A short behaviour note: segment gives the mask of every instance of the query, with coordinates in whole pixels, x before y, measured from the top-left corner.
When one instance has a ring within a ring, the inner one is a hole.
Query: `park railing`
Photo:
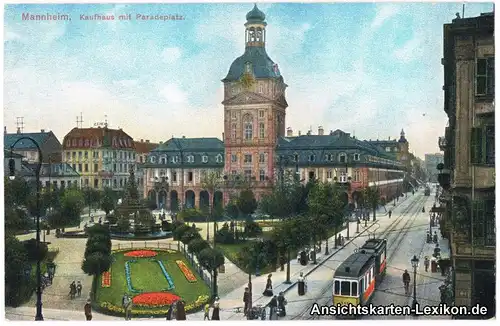
[[[177,244],[170,242],[166,243],[157,241],[136,241],[132,242],[124,242],[116,243],[112,245],[112,250],[143,249],[149,248],[164,249],[179,251],[185,256],[186,260],[190,263],[192,267],[210,288],[212,287],[212,279],[211,274],[201,267],[197,259],[194,255],[189,253],[186,249],[184,245],[179,242]]]

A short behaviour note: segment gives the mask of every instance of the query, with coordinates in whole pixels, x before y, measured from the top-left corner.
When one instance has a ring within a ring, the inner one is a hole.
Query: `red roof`
[[[140,142],[136,142],[138,141],[134,142],[136,152],[139,153],[148,153],[154,149],[160,145],[157,143],[143,142],[145,141]]]
[[[132,138],[121,129],[116,129],[102,128],[74,128],[64,137],[63,144],[63,149],[82,148],[98,148],[103,146],[107,147],[129,149],[134,149],[134,142]]]

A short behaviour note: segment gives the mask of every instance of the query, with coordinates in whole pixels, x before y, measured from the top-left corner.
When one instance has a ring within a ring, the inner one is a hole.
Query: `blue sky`
[[[246,13],[252,9],[253,3],[227,4],[207,4],[177,4],[127,5],[123,4],[47,5],[9,5],[5,6],[4,51],[4,123],[10,131],[14,131],[17,116],[24,116],[25,131],[53,130],[60,139],[76,125],[76,116],[83,112],[84,126],[89,127],[106,116],[112,127],[121,127],[135,139],[166,140],[173,135],[191,137],[221,137],[223,130],[222,82],[233,60],[244,52],[244,26]],[[443,24],[451,22],[457,12],[462,12],[462,3],[321,3],[311,4],[289,3],[262,3],[257,6],[267,15],[267,53],[278,65],[288,87],[286,125],[304,133],[311,127],[315,133],[320,124],[327,130],[342,129],[364,139],[384,139],[397,137],[402,127],[406,131],[411,150],[420,157],[425,153],[438,151],[437,137],[444,133],[446,118],[443,108],[442,36]],[[69,14],[73,20],[45,22],[21,21],[22,12],[37,14]],[[96,13],[106,15],[132,14],[132,21],[81,21],[80,15],[92,15]],[[142,14],[182,14],[184,21],[137,21],[134,16]],[[465,12],[468,17],[492,10],[492,3],[467,3]]]

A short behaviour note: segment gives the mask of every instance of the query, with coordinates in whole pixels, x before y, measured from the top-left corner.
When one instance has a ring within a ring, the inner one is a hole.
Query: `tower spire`
[[[265,21],[266,16],[263,12],[259,10],[256,3],[254,3],[254,7],[251,11],[247,13],[246,17],[247,21],[245,25],[246,29],[245,38],[247,48],[248,47],[265,47],[265,27],[268,25]]]

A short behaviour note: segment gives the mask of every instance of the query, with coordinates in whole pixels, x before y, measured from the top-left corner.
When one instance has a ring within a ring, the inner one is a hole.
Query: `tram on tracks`
[[[367,240],[363,246],[358,249],[345,260],[335,271],[333,285],[333,305],[367,305],[372,299],[376,289],[382,281],[386,273],[387,263],[387,239],[377,239],[373,238]],[[355,318],[357,316],[350,316]]]
[[[425,187],[424,194],[426,196],[430,196],[430,187],[428,185]]]

